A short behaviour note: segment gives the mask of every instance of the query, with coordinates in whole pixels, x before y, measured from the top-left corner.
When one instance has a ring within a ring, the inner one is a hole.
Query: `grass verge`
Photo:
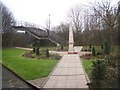
[[[21,77],[26,80],[33,80],[33,79],[45,77],[49,75],[49,74],[52,70],[58,61],[58,60],[41,59],[36,59],[26,58],[22,56],[26,50],[17,49],[13,48],[8,48],[10,49],[3,49],[2,54],[2,64],[3,64],[14,72]]]
[[[82,57],[83,67],[84,67],[87,74],[90,79],[91,75],[92,67],[93,63],[92,62],[96,60],[95,58],[87,59],[83,59]]]
[[[113,53],[120,52],[120,47],[116,45],[114,45],[113,47],[112,45],[110,52],[112,53],[115,52]],[[103,50],[102,51],[101,46],[93,46],[95,45],[91,46],[91,47],[95,47],[96,51],[102,52]],[[90,46],[83,46],[83,49],[87,49],[88,51],[89,47]]]

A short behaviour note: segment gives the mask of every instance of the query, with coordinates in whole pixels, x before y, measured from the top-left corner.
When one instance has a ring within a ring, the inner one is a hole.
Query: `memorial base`
[[[78,52],[69,52],[68,50],[68,54],[78,54]]]

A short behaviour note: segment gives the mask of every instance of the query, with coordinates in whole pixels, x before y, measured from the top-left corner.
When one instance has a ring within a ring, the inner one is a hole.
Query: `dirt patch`
[[[86,54],[79,56],[82,58],[87,59],[91,59],[93,57],[92,54],[88,53],[90,54]]]

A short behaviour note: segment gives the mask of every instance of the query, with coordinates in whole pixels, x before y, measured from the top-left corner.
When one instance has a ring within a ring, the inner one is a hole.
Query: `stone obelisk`
[[[74,42],[73,33],[72,24],[71,15],[69,18],[69,48],[68,53],[74,53]]]

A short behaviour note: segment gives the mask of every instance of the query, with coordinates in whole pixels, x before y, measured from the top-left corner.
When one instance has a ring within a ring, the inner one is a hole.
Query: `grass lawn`
[[[59,60],[52,60],[44,59],[46,60],[38,59],[34,59],[26,58],[22,56],[25,52],[28,52],[25,50],[18,49],[12,48],[8,48],[10,49],[3,49],[2,54],[2,64],[3,64],[13,71],[18,75],[24,79],[26,80],[30,80],[34,79],[48,76],[49,74],[52,70],[58,61]]]
[[[87,74],[90,79],[91,76],[91,72],[93,63],[91,62],[97,60],[94,58],[90,58],[92,59],[82,59],[83,64],[83,68],[84,67]]]

